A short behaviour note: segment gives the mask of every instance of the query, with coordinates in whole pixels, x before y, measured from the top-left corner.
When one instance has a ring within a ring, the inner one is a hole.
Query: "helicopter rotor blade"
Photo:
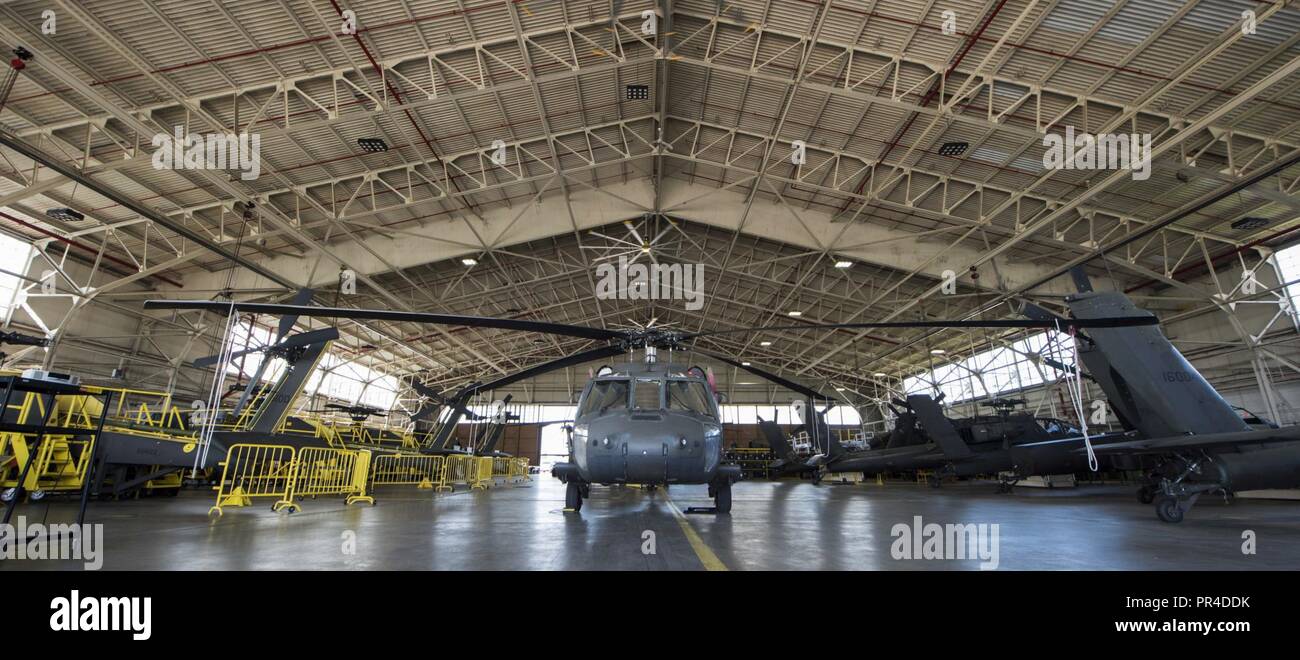
[[[344,308],[238,302],[234,303],[202,300],[170,300],[151,300],[144,303],[144,309],[161,310],[166,309],[205,310],[220,313],[233,310],[263,314],[295,315],[305,317],[319,317],[445,325],[525,331],[607,341],[625,337],[624,333],[607,329],[540,321],[470,316],[464,315]]]
[[[572,354],[561,358],[540,364],[502,377],[481,385],[475,389],[480,392],[493,390],[555,370],[577,365],[587,362],[611,357],[622,354],[624,350],[619,346],[607,345]]]
[[[787,379],[783,377],[751,365],[746,365],[741,362],[719,354],[695,348],[695,351],[731,365],[810,398],[815,399],[827,399],[831,398],[808,387]]]
[[[284,338],[293,327],[298,320],[298,316],[292,315],[284,315],[279,322],[274,342],[278,342]],[[302,288],[296,292],[290,304],[297,306],[309,305],[314,294],[314,290],[309,288]]]
[[[714,330],[685,335],[682,339],[728,334],[775,331],[835,329],[943,328],[1060,329],[1117,328],[1154,325],[1158,324],[1158,318],[1151,316],[1130,316],[1087,319],[1047,318],[953,321],[945,320],[905,322],[872,322],[850,323],[809,323]]]

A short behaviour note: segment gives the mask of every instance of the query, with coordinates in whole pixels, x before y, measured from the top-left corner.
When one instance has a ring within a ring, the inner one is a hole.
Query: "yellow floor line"
[[[729,571],[726,566],[695,531],[682,511],[670,500],[665,492],[665,500],[677,520],[691,547],[707,571]]]

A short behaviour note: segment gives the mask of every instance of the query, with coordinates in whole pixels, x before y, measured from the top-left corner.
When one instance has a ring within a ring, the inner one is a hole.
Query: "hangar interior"
[[[282,303],[541,321],[621,331],[717,332],[659,352],[661,361],[701,366],[718,394],[725,460],[768,448],[760,417],[795,437],[804,397],[745,368],[773,373],[817,392],[832,438],[847,445],[890,436],[907,395],[930,395],[951,419],[990,415],[992,399],[1017,399],[1016,410],[1101,432],[1125,430],[1099,385],[1050,363],[1078,364],[1071,331],[978,327],[824,328],[833,324],[1019,319],[1026,303],[1066,318],[1081,270],[1099,291],[1120,292],[1159,320],[1159,330],[1228,403],[1284,430],[1300,422],[1300,9],[1293,3],[1238,0],[379,0],[191,1],[18,0],[0,5],[0,42],[12,58],[0,105],[0,282],[5,374],[65,374],[118,397],[103,408],[109,424],[184,428],[203,454],[219,411],[285,374],[285,337],[338,329],[284,406],[313,433],[409,434],[432,400],[599,346],[601,340],[498,328],[302,316],[283,328],[280,314],[145,309],[147,299]],[[193,468],[145,479],[147,469],[116,474],[132,487],[90,504],[90,518],[111,512],[122,549],[110,567],[252,568],[294,566],[299,551],[336,543],[340,529],[373,531],[370,555],[323,554],[319,568],[916,568],[889,560],[887,529],[915,515],[1003,520],[1003,565],[1020,568],[1262,566],[1295,568],[1300,519],[1288,488],[1267,489],[1268,499],[1220,506],[1209,495],[1182,526],[1164,526],[1131,499],[1131,474],[1081,474],[1069,489],[1020,488],[1008,497],[966,478],[931,490],[905,469],[843,486],[747,471],[729,517],[684,516],[689,504],[708,504],[704,486],[592,488],[587,508],[564,512],[565,486],[548,473],[500,464],[508,489],[374,487],[375,508],[302,503],[325,517],[229,507],[208,527],[192,527],[224,492]],[[640,349],[621,356],[566,366],[463,399],[484,420],[451,425],[448,446],[474,453],[480,427],[502,420],[493,452],[541,467],[568,460],[567,432],[586,384],[601,366],[644,360]],[[1132,162],[1052,161],[1053,144],[1081,135],[1118,135]],[[603,279],[622,263],[699,275],[693,285],[656,293]],[[7,429],[3,485],[31,512],[41,473],[19,492],[21,467],[37,446]],[[1255,558],[1214,558],[1247,519],[1288,541]],[[71,453],[72,479],[52,478],[44,488],[59,511],[75,510],[87,462]],[[1073,552],[1054,547],[1082,519],[1096,523]],[[1170,558],[1162,547],[1124,555],[1117,550],[1163,541],[1193,550]],[[658,553],[640,552],[642,529],[660,530]],[[238,135],[249,139],[241,156],[214,162]],[[193,362],[214,354],[225,370]]]

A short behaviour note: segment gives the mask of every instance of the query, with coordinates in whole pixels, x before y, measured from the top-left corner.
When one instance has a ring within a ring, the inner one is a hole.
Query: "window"
[[[576,406],[547,404],[508,404],[505,409],[510,416],[510,422],[517,424],[553,424],[557,422],[569,422],[573,421],[577,408]],[[475,404],[467,406],[468,410],[482,416],[490,416],[496,412],[495,406],[488,404]],[[462,417],[458,423],[464,424],[473,422],[466,417]]]
[[[801,423],[796,415],[794,406],[789,404],[774,406],[768,405],[726,404],[719,407],[723,423],[728,424],[757,424],[760,418],[764,421],[775,422],[782,425],[797,425]],[[861,426],[861,419],[857,410],[850,406],[838,405],[830,408],[825,414],[826,424],[834,426]],[[823,408],[819,405],[818,410]]]
[[[1287,294],[1289,298],[1293,315],[1300,315],[1300,242],[1276,253],[1275,255],[1282,280],[1287,286]]]
[[[1047,364],[1045,359],[1074,366],[1073,339],[1065,334],[1049,332],[1036,334],[1006,345],[983,351],[961,361],[937,367],[931,371],[904,379],[903,386],[905,394],[947,394],[947,403],[955,403],[1041,384],[1055,379],[1059,371]]]
[[[635,408],[639,410],[659,410],[661,406],[661,398],[662,381],[657,379],[637,379],[634,392],[635,398]]]
[[[319,395],[389,411],[396,403],[399,387],[397,379],[354,361],[347,360],[328,352],[320,361],[317,369],[309,379],[304,393]]]
[[[17,298],[23,281],[17,274],[25,273],[28,265],[31,250],[31,246],[27,242],[0,233],[0,270],[8,272],[0,272],[0,316],[7,317],[11,308],[18,302]]]
[[[593,382],[579,414],[581,416],[600,414],[612,409],[626,409],[628,394],[628,380],[597,380]]]
[[[396,403],[399,388],[397,379],[353,361],[349,361],[332,353],[325,353],[304,388],[304,395],[318,394],[350,403],[370,406],[382,410],[390,410]],[[232,328],[232,339],[235,351],[264,348],[273,342],[274,334],[273,329],[240,321]],[[232,375],[242,374],[244,378],[251,378],[266,357],[262,351],[256,351],[234,358],[226,371]],[[262,383],[274,382],[283,375],[287,363],[282,359],[272,358],[262,376]]]
[[[273,338],[273,333],[271,329],[251,324],[247,321],[242,319],[236,323],[231,332],[234,352],[259,349],[270,344]],[[233,358],[227,368],[227,373],[233,375],[243,374],[244,378],[251,378],[265,358],[263,352],[253,352]],[[270,382],[279,378],[285,367],[285,361],[276,359],[271,362],[262,376],[263,382]]]
[[[704,383],[694,381],[678,380],[670,380],[667,387],[668,409],[683,410],[711,417],[714,415],[709,394]]]

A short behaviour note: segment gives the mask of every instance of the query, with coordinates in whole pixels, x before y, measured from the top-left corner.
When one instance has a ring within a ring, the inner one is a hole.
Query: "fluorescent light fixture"
[[[946,353],[945,349],[937,348],[935,349],[931,349],[930,352],[933,355],[942,355]]]
[[[740,363],[743,366],[750,366],[750,362],[746,361]]]
[[[772,345],[772,341],[761,341],[759,346],[767,347]]]
[[[1270,219],[1256,216],[1247,216],[1231,223],[1231,228],[1240,231],[1250,231],[1260,229],[1270,224]]]
[[[48,217],[59,220],[70,222],[77,222],[85,220],[85,215],[71,208],[63,207],[49,209],[45,212]]]
[[[381,138],[359,138],[357,141],[359,147],[364,151],[372,153],[385,152],[389,150],[389,146],[387,145],[386,141]]]
[[[846,389],[843,387],[837,387],[836,386],[835,391],[840,392],[844,391]]]
[[[800,317],[802,314],[802,312],[797,310],[793,310],[795,311],[790,311],[788,312],[788,316],[793,317]]]
[[[969,146],[969,142],[959,141],[952,142],[945,142],[939,149],[939,154],[945,156],[958,156],[965,152]]]
[[[477,265],[478,262],[477,259],[470,257],[466,257],[461,259],[461,263],[465,266],[470,267]]]
[[[846,260],[839,260],[834,263],[836,268],[845,269],[850,268],[853,264],[853,262]]]
[[[878,378],[887,378],[887,374],[886,374],[882,372],[877,372],[873,374],[873,377]]]

